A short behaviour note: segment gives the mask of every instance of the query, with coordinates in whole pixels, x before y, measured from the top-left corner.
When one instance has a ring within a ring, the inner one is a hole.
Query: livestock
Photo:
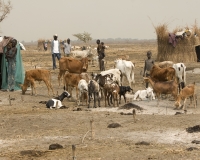
[[[114,61],[115,63],[114,67],[120,70],[122,74],[122,76],[121,80],[123,81],[123,77],[124,75],[127,79],[129,83],[129,86],[132,87],[132,82],[133,84],[135,83],[134,76],[134,69],[135,65],[130,61],[122,60],[123,59],[118,59]],[[123,82],[122,83],[123,85]]]
[[[129,58],[129,55],[122,55],[118,56],[120,58],[118,59],[127,60],[128,62]]]
[[[71,51],[72,56],[75,58],[75,57],[79,57],[83,58],[87,57],[92,54],[92,52],[91,48],[87,50],[81,50],[83,51],[77,50]]]
[[[145,82],[150,82],[151,85],[153,89],[154,93],[155,93],[158,100],[157,101],[157,106],[159,106],[159,103],[161,94],[171,94],[174,98],[175,99],[177,98],[178,92],[178,85],[175,80],[160,82],[155,82],[149,77],[143,77]]]
[[[24,84],[22,84],[20,85],[22,90],[22,94],[26,94],[24,93],[26,92],[29,85],[30,83],[32,91],[32,96],[33,94],[33,90],[35,91],[35,95],[37,94],[36,91],[35,81],[44,81],[48,89],[48,94],[50,97],[50,88],[52,91],[54,95],[54,93],[53,88],[51,84],[51,72],[49,70],[41,69],[35,69],[33,70],[29,70],[25,72],[25,75]]]
[[[162,61],[164,62],[159,62],[158,65],[160,68],[171,67],[172,67],[174,63],[171,61]]]
[[[190,99],[190,106],[192,103],[192,99],[194,102],[194,106],[196,109],[196,97],[195,93],[196,95],[195,90],[195,82],[192,84],[190,84],[186,86],[181,90],[179,95],[178,96],[176,100],[175,105],[176,108],[181,107],[181,101],[182,101],[184,102],[183,107],[184,111],[186,108],[185,106],[187,98],[189,97]]]
[[[125,104],[126,102],[126,94],[127,92],[131,92],[133,89],[129,86],[119,86],[120,90],[119,91],[119,105],[121,102],[121,96],[125,97],[124,98]]]
[[[186,65],[185,67],[184,63],[175,63],[177,64],[173,64],[173,68],[175,69],[176,74],[176,78],[179,85],[179,91],[180,93],[180,89],[184,88],[186,84]]]
[[[69,57],[64,57],[60,59],[59,62],[59,72],[58,77],[59,85],[60,87],[60,78],[64,76],[65,72],[67,71],[71,73],[77,73],[79,74],[83,72],[86,72],[88,68],[88,58],[83,58],[79,60]]]
[[[158,65],[153,65],[152,69],[150,71],[150,76],[152,80],[157,82],[161,81],[165,81],[174,80],[175,78],[175,73],[176,75],[175,70],[173,67],[160,68]]]
[[[82,103],[82,99],[85,99],[86,101],[86,105],[88,105],[88,84],[86,80],[85,79],[81,79],[78,84],[78,91],[79,91],[77,103],[78,103],[79,106],[81,101]]]
[[[107,107],[107,101],[109,106],[110,106],[110,101],[109,101],[111,98],[111,104],[112,102],[112,98],[114,102],[113,104],[115,108],[115,103],[116,101],[118,107],[119,105],[119,93],[120,89],[118,84],[114,82],[109,84],[107,83],[105,84],[103,90],[104,90],[105,102],[105,107]]]
[[[100,108],[100,94],[99,96],[100,91],[100,87],[98,83],[94,80],[90,80],[88,84],[88,99],[89,97],[88,104],[88,108],[90,108],[91,99],[92,95],[94,97],[94,101],[93,108],[96,108],[96,99],[98,101],[98,105]]]
[[[134,100],[151,100],[155,99],[155,94],[154,96],[153,89],[149,87],[144,90],[138,90],[134,95],[133,101]]]
[[[77,74],[75,73],[66,73],[64,76],[64,89],[65,89],[70,92],[72,98],[72,88],[75,87],[76,89],[76,97],[78,100],[78,84],[81,79],[85,79],[88,83],[89,79],[89,75],[86,73]]]
[[[63,107],[62,102],[65,97],[70,98],[71,97],[69,93],[66,91],[64,91],[60,96],[53,98],[48,101],[47,100],[46,107],[52,109],[53,108],[57,108],[55,107],[59,108]]]
[[[22,50],[26,50],[26,49],[22,43],[20,41],[19,43],[21,51]]]

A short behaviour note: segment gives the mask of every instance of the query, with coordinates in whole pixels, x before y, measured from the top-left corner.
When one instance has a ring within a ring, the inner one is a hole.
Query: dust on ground
[[[198,149],[200,144],[192,143],[195,140],[200,140],[200,132],[188,133],[185,129],[199,124],[199,119],[200,111],[198,102],[196,109],[192,106],[187,109],[186,115],[183,110],[174,110],[174,101],[167,99],[162,99],[157,108],[157,100],[149,101],[133,101],[135,105],[140,106],[142,110],[136,110],[136,119],[133,118],[132,109],[120,109],[124,104],[123,98],[120,107],[104,107],[104,100],[101,100],[101,108],[89,108],[85,105],[81,106],[77,106],[75,98],[70,99],[64,99],[63,104],[69,107],[68,109],[47,109],[44,104],[38,103],[41,101],[46,101],[52,97],[48,97],[47,90],[45,84],[36,82],[37,96],[30,96],[30,89],[22,97],[21,91],[9,92],[0,91],[0,159],[50,159],[73,159],[72,145],[75,145],[76,149],[75,155],[77,159],[86,160],[109,160],[113,159],[117,160],[144,159],[181,159],[190,159],[194,160],[199,159],[200,153]],[[156,43],[147,43],[129,44],[125,45],[119,44],[112,44],[106,52],[106,69],[113,68],[113,61],[120,55],[129,54],[130,60],[136,64],[135,73],[136,85],[132,88],[136,91],[144,88],[142,73],[147,50],[152,50],[154,59],[156,59]],[[40,68],[52,69],[52,65],[51,54],[47,52],[38,52],[35,46],[30,46],[22,54],[25,70]],[[199,103],[199,92],[200,76],[198,71],[200,67],[199,63],[187,64],[187,84],[196,82],[197,86],[197,95]],[[52,84],[56,93],[61,94],[63,90],[62,86],[58,86],[57,75],[58,77],[58,70],[52,70]],[[97,64],[89,65],[88,73],[99,72]],[[49,150],[50,144],[59,144],[63,146],[63,149]],[[117,123],[122,127],[114,128],[108,128],[108,124]],[[12,99],[10,106],[9,97]],[[91,133],[91,121],[93,130]],[[75,90],[72,94],[75,96]],[[187,151],[188,148],[193,151]],[[124,85],[128,85],[126,81]],[[188,99],[187,105],[190,103]]]

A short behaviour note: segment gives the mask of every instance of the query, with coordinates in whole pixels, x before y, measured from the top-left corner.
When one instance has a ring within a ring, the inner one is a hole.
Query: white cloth
[[[65,54],[70,54],[71,50],[71,44],[65,43],[64,44],[64,50]]]
[[[53,53],[59,53],[59,46],[58,48],[59,44],[58,45],[59,41],[58,40],[54,40],[53,43],[54,43],[53,47],[54,45],[53,49]]]

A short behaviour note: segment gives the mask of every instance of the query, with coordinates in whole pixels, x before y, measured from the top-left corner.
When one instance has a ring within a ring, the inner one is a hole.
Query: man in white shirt
[[[60,45],[58,39],[58,35],[56,34],[52,37],[54,37],[54,39],[51,44],[51,49],[53,64],[53,69],[54,69],[58,68],[56,66],[56,56],[59,61],[61,57],[60,49]]]

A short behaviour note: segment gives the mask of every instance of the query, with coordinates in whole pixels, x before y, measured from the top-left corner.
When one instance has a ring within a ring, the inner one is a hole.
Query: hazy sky
[[[2,37],[3,35],[14,37],[20,41],[36,41],[42,38],[47,39],[51,39],[54,34],[58,34],[59,39],[64,39],[69,38],[73,40],[77,40],[72,34],[87,32],[90,33],[93,39],[112,38],[122,38],[145,39],[152,39],[156,38],[155,30],[152,24],[152,22],[155,26],[159,24],[168,23],[169,30],[173,31],[174,28],[179,27],[192,26],[196,21],[200,26],[200,0],[97,0],[24,0],[11,0],[13,8],[7,18],[1,22],[0,28]]]

